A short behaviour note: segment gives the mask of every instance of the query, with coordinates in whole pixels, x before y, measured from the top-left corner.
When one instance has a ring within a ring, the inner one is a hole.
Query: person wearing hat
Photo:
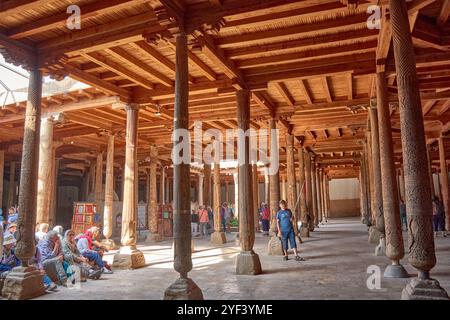
[[[13,222],[15,223],[10,223],[7,228],[7,231],[13,235],[15,239],[16,237],[17,239],[16,235],[17,237],[17,223]]]
[[[15,267],[20,265],[20,260],[15,256],[14,251],[14,247],[16,243],[16,240],[12,234],[6,231],[3,236],[3,252],[1,256],[0,263],[0,279],[5,279],[8,273]]]

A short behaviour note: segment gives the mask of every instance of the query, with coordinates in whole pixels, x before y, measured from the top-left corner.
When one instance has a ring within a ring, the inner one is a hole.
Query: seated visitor
[[[15,223],[10,223],[7,228],[7,232],[9,232],[11,234],[17,239],[17,224]]]
[[[20,261],[15,255],[14,251],[14,247],[16,243],[16,240],[12,234],[5,232],[3,236],[3,252],[0,259],[0,279],[5,279],[12,269],[20,265]]]
[[[95,240],[99,233],[99,227],[91,227],[83,234],[78,235],[76,238],[77,243],[77,247],[82,256],[87,258],[91,261],[95,262],[96,265],[101,269],[103,273],[109,274],[113,273],[108,265],[102,259],[103,254],[103,250],[107,251],[106,248],[102,249],[100,244],[100,250],[98,245],[98,241]]]
[[[8,224],[15,223],[17,223],[18,217],[18,210],[17,210],[13,207],[12,206],[9,210],[8,218],[7,220]]]
[[[57,289],[57,285],[51,280],[45,272],[43,265],[41,262],[41,256],[39,248],[36,245],[35,256],[30,259],[29,261],[29,265],[32,266],[41,271],[41,272],[44,276],[43,277],[44,287],[46,291],[53,291]],[[35,237],[36,243],[37,244],[38,243],[38,239],[36,238]]]
[[[54,282],[60,285],[67,286],[67,278],[72,274],[66,272],[69,265],[64,263],[64,256],[61,250],[61,243],[58,236],[57,232],[52,230],[47,233],[44,239],[39,241],[38,246],[40,252],[41,258],[40,262],[43,266],[46,273],[50,278]]]
[[[102,270],[98,268],[92,268],[88,263],[89,259],[82,256],[79,250],[75,241],[75,234],[73,230],[69,229],[65,233],[62,243],[62,252],[64,256],[64,260],[69,263],[70,266],[78,266],[81,272],[80,275],[80,279],[84,282],[86,278],[95,279],[99,279],[101,275]]]
[[[38,230],[35,234],[39,241],[43,240],[48,232],[49,228],[49,225],[46,223],[41,223],[38,228]]]
[[[60,239],[62,241],[64,237],[64,230],[62,226],[58,225],[59,226],[55,226],[52,230],[57,232]]]

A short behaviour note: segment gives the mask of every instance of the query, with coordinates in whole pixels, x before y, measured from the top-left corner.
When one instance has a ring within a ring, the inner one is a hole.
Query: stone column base
[[[409,276],[407,272],[404,267],[400,264],[392,264],[387,266],[384,272],[384,277],[387,278],[408,278]]]
[[[179,278],[166,289],[164,296],[164,300],[204,300],[203,295],[201,290],[192,279],[188,278],[187,279]]]
[[[238,254],[236,262],[236,274],[241,275],[256,275],[262,273],[262,270],[260,260],[258,255],[253,251],[242,251]]]
[[[134,248],[126,247],[121,248],[119,252],[114,255],[113,266],[114,268],[123,269],[134,269],[139,268],[145,266],[145,258],[142,252]]]
[[[149,244],[163,241],[163,237],[160,234],[156,233],[149,233],[145,241],[146,244]]]
[[[9,273],[4,281],[4,285],[2,290],[2,294],[3,298],[11,300],[21,300],[34,298],[45,294],[45,290],[43,282],[43,274],[38,270],[33,267],[20,267],[15,268]]]
[[[300,231],[300,236],[303,237],[308,237],[310,236],[309,232],[310,232],[309,228],[307,226],[303,226],[303,224]]]
[[[386,254],[386,242],[384,237],[380,237],[380,239],[379,243],[375,249],[375,256],[385,256]]]
[[[109,250],[114,250],[118,248],[114,241],[111,239],[103,239],[101,242],[101,244],[107,248]]]
[[[275,236],[272,236],[269,241],[268,244],[268,255],[283,255],[283,252],[281,242],[279,238]]]
[[[418,278],[415,278],[403,289],[401,299],[404,300],[450,300],[450,299],[446,291],[442,288],[437,280],[431,279],[426,280],[422,280]]]
[[[211,234],[211,244],[216,245],[221,245],[226,243],[227,241],[226,236],[224,232],[220,232],[216,231],[215,232]]]
[[[369,236],[368,240],[369,244],[376,245],[378,245],[380,241],[380,239],[381,233],[373,226],[372,225],[369,229]]]

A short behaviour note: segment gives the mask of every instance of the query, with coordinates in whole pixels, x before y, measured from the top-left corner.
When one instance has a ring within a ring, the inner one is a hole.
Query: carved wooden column
[[[164,299],[203,299],[202,292],[192,279],[188,278],[188,272],[192,269],[191,248],[191,235],[190,188],[190,164],[180,160],[179,163],[174,163],[173,168],[174,172],[173,176],[174,218],[174,268],[181,275],[165,292]],[[187,37],[183,31],[176,36],[176,69],[175,92],[174,121],[174,147],[183,141],[182,131],[189,129],[189,117],[188,102],[189,86],[188,79],[189,75],[188,68],[188,56]],[[189,144],[182,151],[183,155],[187,152],[189,160],[191,153]],[[210,187],[210,176],[207,176],[205,171],[205,187]],[[209,200],[205,191],[205,205],[211,205]]]
[[[204,172],[203,191],[203,202],[205,206],[210,206],[212,205],[211,200],[211,164],[204,163]]]
[[[324,184],[324,175],[323,168],[322,168],[320,169],[319,170],[319,184],[321,203],[321,216],[320,223],[322,223],[322,225],[325,221],[325,203]]]
[[[386,79],[383,71],[376,74],[377,84],[377,105],[379,133],[380,157],[380,162],[382,182],[382,199],[385,228],[385,243],[380,242],[385,248],[385,254],[391,260],[391,264],[386,269],[384,273],[384,277],[397,278],[404,278],[409,276],[399,261],[404,257],[404,248],[400,216],[399,202],[397,195],[397,186],[393,146],[391,123]],[[378,226],[381,219],[376,221]],[[379,240],[384,241],[384,236]]]
[[[312,199],[312,207],[313,219],[310,226],[310,231],[313,231],[316,226],[318,227],[319,220],[318,219],[318,211],[317,207],[318,207],[317,203],[316,182],[316,166],[315,159],[313,156],[311,159],[311,179],[312,183],[311,187]]]
[[[225,232],[221,231],[222,224],[221,217],[221,204],[220,197],[221,193],[220,172],[220,166],[219,162],[215,162],[214,165],[214,177],[213,175],[214,181],[213,192],[214,198],[213,203],[214,201],[214,233],[211,234],[211,243],[215,245],[220,245],[226,243],[226,237]]]
[[[0,150],[0,208],[4,207],[3,206],[3,200],[4,182],[4,172],[5,156],[5,152],[4,150]]]
[[[299,186],[300,190],[298,191],[300,194],[299,213],[299,217],[302,222],[302,227],[300,231],[301,236],[309,237],[309,229],[307,225],[308,224],[307,205],[306,189],[307,187],[305,172],[305,154],[301,145],[298,150],[299,160]]]
[[[369,225],[370,223],[370,218],[368,192],[368,185],[369,183],[367,177],[367,165],[366,160],[364,155],[363,154],[361,158],[360,171],[360,175],[361,201],[362,223]]]
[[[15,181],[16,163],[13,161],[11,161],[10,164],[9,187],[8,190],[8,200],[7,205],[8,209],[16,205],[15,202],[15,198],[16,185]]]
[[[97,203],[98,207],[103,199],[104,192],[103,194],[103,152],[99,152],[97,156],[96,166],[95,175],[95,202]]]
[[[201,173],[199,173],[198,178],[198,204],[200,205],[204,205],[203,196],[203,183],[204,175]]]
[[[268,168],[270,197],[270,205],[269,205],[271,216],[271,221],[270,230],[272,234],[268,244],[268,255],[283,255],[281,243],[277,236],[278,228],[277,230],[276,215],[279,210],[280,192],[280,182],[279,169],[273,172]],[[279,161],[279,149],[278,136],[276,133],[276,122],[273,118],[269,121],[270,137],[270,155],[271,161]]]
[[[237,167],[236,170],[237,171],[233,173],[234,181],[234,197],[235,201],[234,206],[234,213],[236,218],[239,218],[239,212],[240,214],[239,205],[240,198],[239,189],[239,167]]]
[[[162,237],[159,233],[158,226],[158,219],[159,215],[158,212],[157,189],[157,176],[158,154],[158,148],[153,144],[150,148],[150,166],[149,179],[150,177],[148,195],[147,197],[148,201],[148,208],[149,236],[147,236],[146,243],[150,243],[162,241]]]
[[[311,230],[311,224],[313,224],[312,201],[312,190],[311,167],[311,153],[306,151],[304,155],[305,173],[306,209],[305,220],[302,220],[302,224],[301,237],[309,237],[309,233]]]
[[[264,167],[264,182],[265,190],[264,188],[265,194],[265,202],[269,207],[270,203],[270,181],[268,173],[268,167]]]
[[[432,197],[434,197],[436,193],[435,192],[433,177],[432,160],[430,157],[431,149],[431,145],[427,145],[427,155],[428,171],[430,183]]]
[[[139,106],[134,104],[128,104],[125,106],[127,119],[126,130],[126,137],[124,185],[124,195],[122,215],[122,225],[121,242],[122,246],[119,252],[114,255],[114,260],[113,265],[121,269],[138,268],[145,265],[145,259],[143,253],[136,249],[137,237],[136,231],[137,229],[137,208],[138,196],[137,191],[138,175],[137,152],[138,144],[137,133],[139,117]],[[97,159],[97,163],[100,161],[100,155]],[[101,176],[97,170],[96,176]],[[96,166],[98,170],[99,165]],[[98,186],[98,182],[95,184]]]
[[[448,232],[450,229],[450,207],[449,190],[449,186],[448,171],[446,162],[444,142],[444,138],[442,136],[438,138],[439,148],[440,166],[441,174],[440,178],[441,186],[442,201],[445,209],[445,228]]]
[[[42,72],[36,67],[32,67],[30,72],[27,104],[25,114],[23,144],[21,167],[19,198],[19,204],[20,210],[18,218],[18,228],[17,243],[15,249],[15,255],[21,260],[21,266],[14,268],[7,276],[4,283],[2,294],[4,298],[17,300],[22,299],[30,299],[44,294],[43,277],[42,273],[29,264],[29,260],[35,256],[35,234],[37,198],[40,134],[41,101],[42,87]]]
[[[163,205],[165,204],[165,183],[166,175],[164,166],[161,164],[160,182],[160,204]],[[200,189],[199,192],[200,194]]]
[[[409,263],[418,270],[418,278],[413,279],[402,292],[402,299],[417,299],[428,298],[432,294],[434,299],[448,299],[447,293],[440,286],[438,281],[430,279],[430,271],[436,263],[432,223],[432,217],[431,190],[427,170],[425,170],[427,163],[425,135],[421,102],[420,98],[419,83],[417,77],[415,55],[410,31],[408,10],[406,0],[390,0],[389,4],[391,19],[394,54],[397,73],[397,79],[400,110],[400,116],[402,147],[405,175],[405,191],[406,209],[408,217],[408,231]]]
[[[320,171],[318,163],[316,163],[315,175],[316,177],[316,184],[317,204],[317,223],[316,227],[319,227],[319,225],[322,220],[322,199],[321,188]]]
[[[295,219],[294,228],[294,232],[297,236],[299,231],[298,228],[296,216],[294,213],[297,200],[297,190],[295,172],[295,167],[294,144],[294,136],[291,134],[286,134],[286,170],[288,187],[287,190],[287,202],[288,206],[292,211]]]
[[[380,153],[380,147],[379,134],[378,121],[377,108],[373,106],[369,109],[370,114],[372,153],[372,166],[374,182],[374,206],[372,207],[373,215],[375,216],[376,226],[375,224],[376,229],[379,234],[379,242],[375,250],[375,255],[385,255],[385,232],[383,210],[382,185],[381,176]]]
[[[109,250],[113,249],[117,246],[111,238],[112,234],[113,226],[113,213],[114,191],[114,148],[115,138],[113,134],[108,134],[108,142],[106,164],[105,194],[104,198],[105,198],[104,210],[103,219],[103,234],[106,239],[102,240],[102,244],[106,246]]]
[[[259,202],[258,181],[258,171],[257,164],[255,161],[252,165],[252,187],[253,203],[254,223],[255,228],[255,232],[259,231],[259,212],[258,210],[259,206]]]
[[[238,163],[239,173],[238,177],[239,183],[239,199],[238,203],[239,209],[239,234],[241,250],[237,257],[236,264],[236,274],[253,275],[262,273],[259,257],[253,250],[254,241],[255,239],[253,202],[252,187],[252,179],[250,157],[250,138],[244,134],[238,137]],[[247,90],[239,90],[237,93],[237,116],[238,128],[244,133],[249,130],[250,120],[250,92]]]

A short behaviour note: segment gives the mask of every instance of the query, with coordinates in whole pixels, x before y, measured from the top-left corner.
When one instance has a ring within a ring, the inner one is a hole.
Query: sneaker
[[[100,277],[102,273],[102,270],[100,269],[94,270],[96,269],[90,269],[89,272],[88,278],[91,279],[98,280]]]
[[[113,271],[109,270],[105,267],[103,267],[102,272],[102,273],[107,274],[113,274]]]
[[[288,261],[288,259],[289,261],[288,256],[284,256],[283,259],[283,261]]]
[[[295,259],[297,261],[305,261],[305,259],[299,256],[296,256]]]

